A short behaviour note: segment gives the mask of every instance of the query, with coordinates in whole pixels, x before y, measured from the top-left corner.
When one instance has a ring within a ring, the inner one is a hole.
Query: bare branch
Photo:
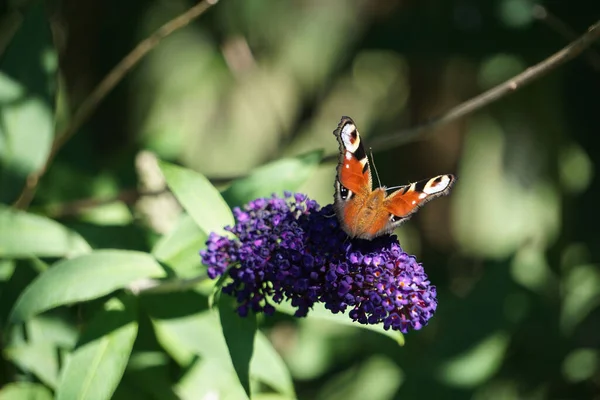
[[[600,20],[593,25],[580,37],[556,53],[539,63],[529,68],[522,73],[491,89],[451,109],[445,113],[432,119],[426,123],[394,134],[376,139],[372,142],[372,147],[376,150],[400,145],[414,140],[435,128],[472,113],[540,78],[554,69],[579,55],[588,48],[592,43],[600,38]],[[91,199],[61,206],[62,211],[72,208],[74,212],[57,213],[61,215],[70,215],[78,212],[83,208],[87,208],[105,204],[120,200],[136,199],[140,196],[151,195],[155,193],[140,193],[132,194],[125,194],[125,199],[120,195],[112,199],[98,200]],[[232,176],[211,179],[212,184],[224,184],[241,177]],[[339,154],[332,154],[325,157],[321,163],[337,160]],[[26,201],[25,206],[30,202]],[[208,8],[207,4],[204,9]]]
[[[527,69],[522,73],[467,101],[430,120],[424,124],[386,136],[374,139],[371,143],[373,148],[377,150],[400,145],[414,140],[419,136],[437,127],[451,122],[476,111],[540,78],[554,69],[579,55],[600,37],[600,20],[589,28],[587,32],[558,52],[539,63]]]
[[[546,24],[550,28],[569,41],[577,40],[578,34],[572,28],[542,5],[538,4],[533,7],[533,17]],[[600,54],[592,49],[588,49],[584,56],[596,71],[600,71]]]
[[[75,112],[68,125],[60,132],[56,136],[45,164],[40,170],[29,175],[24,188],[19,197],[13,205],[17,208],[24,209],[28,207],[34,195],[40,179],[45,173],[59,151],[72,137],[96,110],[99,105],[112,90],[139,61],[158,45],[162,40],[176,31],[186,26],[217,2],[217,0],[203,0],[182,14],[164,24],[151,35],[142,41],[110,71],[81,104]]]

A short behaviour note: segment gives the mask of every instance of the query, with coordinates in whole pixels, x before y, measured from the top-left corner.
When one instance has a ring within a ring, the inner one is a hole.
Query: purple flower
[[[436,287],[431,285],[421,265],[412,257],[403,252],[395,236],[384,235],[371,240],[349,239],[340,227],[331,204],[319,210],[319,205],[302,194],[285,193],[285,198],[274,197],[254,200],[241,209],[234,209],[236,225],[225,229],[236,236],[232,238],[210,234],[206,249],[200,252],[203,262],[208,268],[209,277],[215,278],[226,273],[229,278],[222,291],[237,298],[239,304],[238,313],[244,317],[250,311],[272,314],[274,310],[273,304],[288,300],[296,309],[295,316],[305,316],[316,302],[321,302],[333,313],[349,311],[350,318],[362,324],[383,324],[384,328],[406,332],[411,329],[417,330],[424,326],[433,315],[437,306]]]

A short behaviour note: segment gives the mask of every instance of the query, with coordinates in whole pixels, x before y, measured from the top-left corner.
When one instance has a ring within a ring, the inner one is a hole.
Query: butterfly
[[[351,118],[344,116],[333,133],[338,140],[340,154],[335,185],[334,209],[342,228],[351,238],[372,239],[378,236],[389,233],[411,217],[425,203],[435,198],[448,194],[457,178],[450,174],[441,175],[404,186],[397,187],[395,191],[388,195],[386,186],[372,189],[372,179],[369,161],[356,126]]]

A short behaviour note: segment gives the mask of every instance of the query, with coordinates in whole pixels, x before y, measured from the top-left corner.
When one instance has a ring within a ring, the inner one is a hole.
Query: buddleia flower
[[[315,303],[321,303],[333,313],[347,313],[351,319],[362,324],[382,324],[385,329],[397,330],[404,333],[422,328],[433,315],[437,307],[436,288],[431,285],[422,267],[414,257],[404,253],[395,235],[383,235],[372,240],[350,239],[341,228],[331,205],[322,208],[314,201],[301,194],[286,193],[283,198],[275,196],[253,200],[242,208],[234,208],[235,226],[226,228],[232,237],[210,234],[206,247],[200,254],[211,278],[227,275],[222,291],[237,298],[239,315],[245,316],[250,312],[272,314],[275,310],[274,305],[287,299],[296,310],[295,316],[305,317]]]

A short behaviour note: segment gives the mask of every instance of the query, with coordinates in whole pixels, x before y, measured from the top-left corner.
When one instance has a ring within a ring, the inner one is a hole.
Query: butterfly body
[[[340,147],[340,156],[335,184],[335,192],[334,207],[342,228],[350,237],[370,240],[378,236],[391,232],[398,226],[410,218],[423,204],[432,199],[448,193],[454,183],[455,179],[454,175],[442,175],[400,187],[389,195],[385,187],[373,189],[369,162],[359,134],[353,121],[348,117],[343,117],[334,132]]]

